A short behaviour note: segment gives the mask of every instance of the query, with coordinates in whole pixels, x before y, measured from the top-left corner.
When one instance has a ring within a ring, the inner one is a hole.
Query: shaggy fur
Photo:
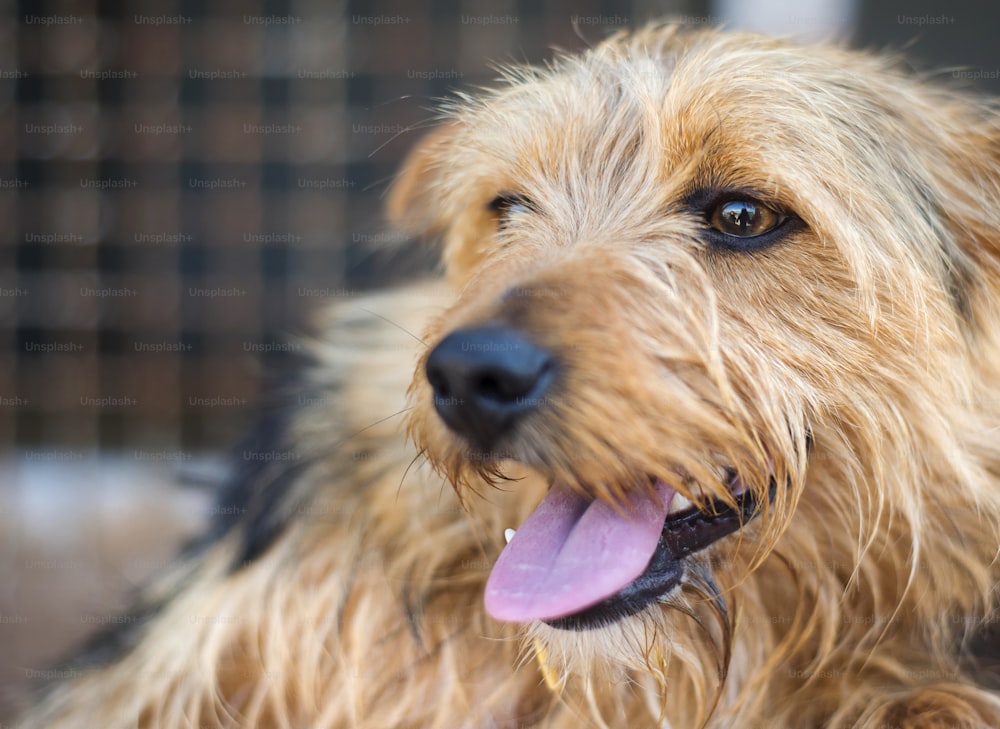
[[[427,283],[351,303],[334,313],[298,411],[275,430],[273,452],[294,454],[250,469],[224,503],[243,510],[192,550],[192,558],[144,595],[145,619],[113,644],[114,660],[76,669],[19,726],[34,729],[157,727],[347,728],[580,727],[950,729],[1000,727],[998,677],[975,662],[970,639],[995,617],[1000,511],[1000,129],[993,107],[898,71],[886,60],[830,48],[799,48],[753,36],[655,27],[613,39],[540,70],[512,70],[501,88],[456,103],[407,163],[389,199],[390,215],[405,231],[442,240],[448,284]],[[656,474],[699,505],[732,500],[719,475],[733,467],[763,507],[742,529],[687,559],[684,585],[639,614],[590,631],[502,624],[484,613],[483,589],[507,528],[520,526],[555,478],[612,504]],[[423,369],[427,352],[450,332],[486,322],[508,324],[560,357],[560,387],[498,451],[478,451],[437,417]],[[702,201],[719,191],[740,191],[797,220],[782,237],[758,250],[731,250],[713,243]]]

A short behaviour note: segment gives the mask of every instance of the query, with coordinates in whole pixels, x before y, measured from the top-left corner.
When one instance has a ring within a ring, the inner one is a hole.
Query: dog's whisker
[[[361,308],[361,310],[384,321],[389,324],[398,328],[415,340],[426,347],[426,342],[420,337],[397,322],[369,309]]]

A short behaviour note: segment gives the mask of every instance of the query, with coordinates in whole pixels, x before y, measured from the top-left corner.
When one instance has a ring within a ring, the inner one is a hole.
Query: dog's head
[[[456,302],[432,324],[412,388],[411,432],[424,454],[464,492],[505,476],[531,474],[501,486],[537,505],[498,558],[486,588],[487,609],[500,620],[530,624],[559,668],[599,656],[664,676],[667,655],[678,656],[702,696],[734,650],[742,653],[742,687],[754,683],[749,661],[786,661],[808,681],[841,649],[888,640],[895,620],[914,625],[975,607],[992,584],[993,526],[1000,511],[996,486],[997,447],[984,433],[998,425],[996,377],[1000,204],[997,119],[967,98],[909,78],[882,60],[831,48],[800,49],[758,37],[655,27],[606,41],[580,57],[563,57],[544,70],[512,70],[499,90],[453,104],[441,125],[414,152],[389,197],[390,216],[414,234],[439,238]]]

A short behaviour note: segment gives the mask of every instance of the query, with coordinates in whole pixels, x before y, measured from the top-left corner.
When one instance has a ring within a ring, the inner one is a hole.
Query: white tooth
[[[507,544],[509,544],[511,540],[514,536],[516,532],[513,528],[507,528],[504,532],[504,536]]]
[[[669,513],[679,513],[693,507],[693,503],[688,499],[679,493],[675,493],[671,502]]]
[[[744,482],[737,476],[735,476],[730,484],[730,490],[733,496],[742,496],[748,489]]]

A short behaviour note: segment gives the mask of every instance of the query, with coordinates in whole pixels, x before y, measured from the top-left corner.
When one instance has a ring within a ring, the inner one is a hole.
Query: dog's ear
[[[450,157],[448,151],[458,134],[458,123],[450,122],[438,127],[421,140],[409,154],[389,191],[386,204],[386,213],[390,223],[399,230],[414,236],[438,235],[444,232],[447,217],[443,208],[443,191],[441,187],[441,173],[445,168]]]

